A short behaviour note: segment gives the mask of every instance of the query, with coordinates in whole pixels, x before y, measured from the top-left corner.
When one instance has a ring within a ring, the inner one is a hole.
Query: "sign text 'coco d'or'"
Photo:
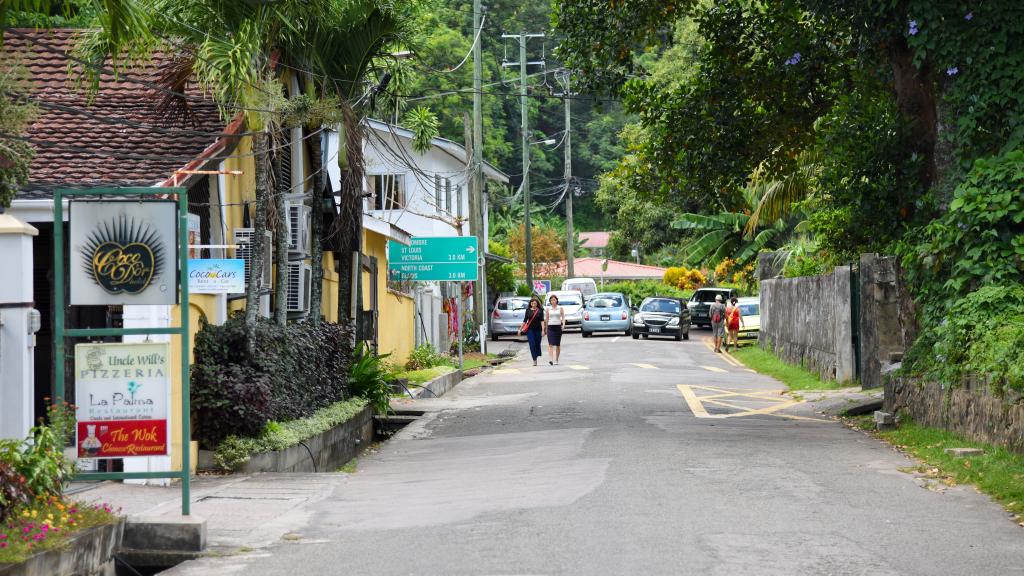
[[[72,201],[70,209],[69,230],[70,250],[70,304],[75,305],[175,304],[177,296],[177,223],[176,206],[173,201]]]
[[[169,343],[111,343],[106,344],[77,344],[75,350],[77,441],[78,455],[83,458],[99,458],[168,455]]]

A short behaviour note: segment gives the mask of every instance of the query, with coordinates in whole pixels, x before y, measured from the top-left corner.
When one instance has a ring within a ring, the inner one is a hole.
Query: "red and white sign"
[[[169,343],[112,343],[108,344],[78,344],[75,349],[77,436],[78,455],[82,458],[100,458],[168,455]]]

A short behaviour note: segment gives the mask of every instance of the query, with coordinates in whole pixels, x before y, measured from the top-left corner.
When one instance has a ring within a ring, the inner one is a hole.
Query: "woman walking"
[[[738,301],[736,297],[730,299],[730,305],[726,310],[726,326],[728,334],[726,342],[726,350],[729,351],[729,343],[731,342],[733,346],[733,351],[738,350],[738,334],[742,321],[742,313],[737,303]]]
[[[536,366],[538,358],[541,356],[541,342],[543,331],[544,314],[542,309],[540,300],[536,297],[532,297],[524,314],[524,321],[518,332],[519,335],[526,333],[534,366]]]
[[[545,328],[548,340],[549,356],[549,364],[557,365],[559,360],[561,339],[565,320],[565,316],[564,309],[559,306],[559,302],[557,296],[553,295],[549,298],[549,305],[545,312]]]

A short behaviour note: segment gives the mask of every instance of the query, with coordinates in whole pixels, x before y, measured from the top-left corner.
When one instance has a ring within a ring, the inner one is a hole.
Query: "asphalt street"
[[[750,371],[706,346],[707,331],[695,331],[691,341],[635,340],[626,337],[565,335],[561,365],[533,367],[526,353],[501,368],[464,382],[444,397],[415,403],[427,413],[374,453],[360,459],[357,471],[338,482],[329,496],[309,506],[300,529],[270,547],[228,557],[203,559],[178,566],[170,574],[321,575],[347,574],[400,575],[622,575],[626,574],[781,575],[952,575],[1024,574],[1024,532],[1001,508],[968,486],[934,492],[900,469],[914,464],[885,444],[824,417],[782,392],[782,384]]]

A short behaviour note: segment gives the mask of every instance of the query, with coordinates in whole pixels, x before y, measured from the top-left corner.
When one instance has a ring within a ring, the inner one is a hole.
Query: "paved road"
[[[330,496],[313,506],[300,536],[252,553],[184,564],[171,574],[243,574],[506,575],[547,574],[857,575],[1024,574],[1024,532],[995,504],[966,486],[938,492],[923,488],[917,478],[898,470],[912,463],[870,437],[823,418],[779,393],[780,383],[736,365],[705,346],[705,331],[689,342],[566,335],[562,365],[533,367],[522,357],[498,371],[469,380],[443,398],[419,403],[428,412],[337,484]]]

